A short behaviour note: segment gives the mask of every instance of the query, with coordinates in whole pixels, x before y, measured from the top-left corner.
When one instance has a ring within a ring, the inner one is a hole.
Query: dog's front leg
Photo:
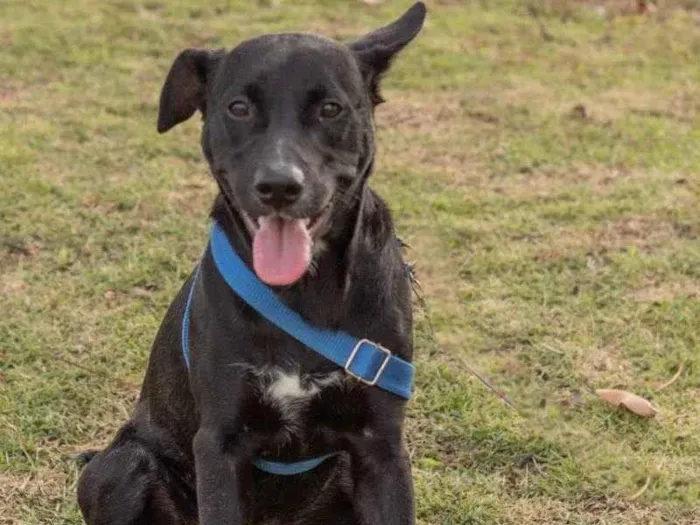
[[[240,500],[240,482],[239,477],[240,465],[249,460],[244,448],[231,443],[231,437],[226,435],[217,427],[201,427],[194,438],[193,445],[197,485],[197,496],[200,525],[241,525],[243,521]]]
[[[415,524],[413,492],[409,457],[401,441],[400,434],[391,438],[371,439],[355,445],[352,458],[355,487],[354,502],[356,512],[362,525],[411,525]]]
[[[193,440],[193,449],[195,464],[199,525],[242,525],[245,518],[245,510],[241,503],[242,496],[240,475],[246,470],[242,467],[250,462],[255,444],[253,438],[241,420],[241,400],[245,398],[242,383],[234,376],[218,376],[217,381],[201,382],[206,386],[201,389],[200,397],[202,404],[200,426]],[[207,375],[214,377],[213,373]]]

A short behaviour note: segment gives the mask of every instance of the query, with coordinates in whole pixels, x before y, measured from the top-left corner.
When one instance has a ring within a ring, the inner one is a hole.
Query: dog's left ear
[[[364,78],[367,84],[374,106],[383,102],[379,90],[379,83],[383,74],[388,70],[394,57],[412,40],[417,36],[423,26],[427,10],[423,2],[417,2],[405,13],[392,23],[368,34],[348,46],[357,58]]]
[[[204,115],[206,109],[206,94],[207,82],[211,81],[224,51],[214,51],[194,49],[188,49],[181,52],[172,65],[161,91],[157,127],[158,133],[164,133],[176,125],[188,119],[199,109]]]

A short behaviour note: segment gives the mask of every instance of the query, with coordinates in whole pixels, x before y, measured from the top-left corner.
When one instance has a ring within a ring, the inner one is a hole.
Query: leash
[[[414,365],[394,355],[387,349],[367,339],[354,337],[344,332],[327,330],[313,326],[279,300],[275,293],[249,269],[234,250],[220,225],[214,221],[211,230],[209,249],[217,269],[229,287],[264,318],[309,348],[345,370],[348,375],[369,386],[375,386],[404,399],[411,398],[415,371]],[[331,454],[291,463],[276,462],[256,457],[252,463],[258,468],[271,474],[292,475],[307,472],[336,454]],[[191,282],[183,317],[181,339],[183,357],[188,370],[190,366],[190,319],[195,285],[200,275],[201,263],[197,268]]]
[[[424,314],[428,328],[430,339],[435,348],[439,348],[427,301],[425,299],[420,281],[416,278],[414,264],[408,262],[406,265],[413,292]],[[466,360],[459,356],[458,358],[465,368],[485,386],[502,400],[502,402],[517,412],[519,412],[515,404],[503,390],[499,388],[488,379],[471,366]],[[399,241],[404,248],[409,246],[402,241]]]

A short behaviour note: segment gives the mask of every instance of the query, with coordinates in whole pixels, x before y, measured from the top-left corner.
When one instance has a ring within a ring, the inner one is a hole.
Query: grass
[[[387,104],[378,111],[380,153],[373,186],[389,200],[424,288],[428,311],[417,308],[418,393],[411,404],[407,436],[413,459],[420,524],[698,524],[700,493],[700,207],[700,30],[700,12],[692,1],[659,1],[654,15],[603,17],[586,2],[565,0],[502,1],[435,1],[424,34],[398,61],[386,84]],[[202,250],[214,187],[200,156],[196,118],[164,137],[155,132],[157,94],[171,60],[182,47],[227,46],[260,32],[303,29],[347,39],[388,21],[409,3],[391,2],[378,6],[331,0],[310,4],[227,1],[35,1],[5,3],[0,28],[0,508],[0,525],[80,524],[74,496],[77,470],[67,458],[74,452],[106,443],[131,411],[158,322]],[[588,387],[627,389],[649,398],[661,408],[659,418],[647,421],[597,402]],[[495,380],[520,406],[516,414],[467,373],[465,361]],[[683,371],[672,385],[659,389],[681,366]]]

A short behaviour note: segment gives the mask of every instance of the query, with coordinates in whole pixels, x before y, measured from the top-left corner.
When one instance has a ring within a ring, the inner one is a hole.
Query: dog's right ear
[[[181,52],[172,65],[161,91],[157,127],[158,133],[164,133],[176,125],[188,119],[199,109],[204,116],[206,109],[206,83],[212,79],[220,60],[224,56],[224,51],[215,51],[192,49],[188,49]]]

